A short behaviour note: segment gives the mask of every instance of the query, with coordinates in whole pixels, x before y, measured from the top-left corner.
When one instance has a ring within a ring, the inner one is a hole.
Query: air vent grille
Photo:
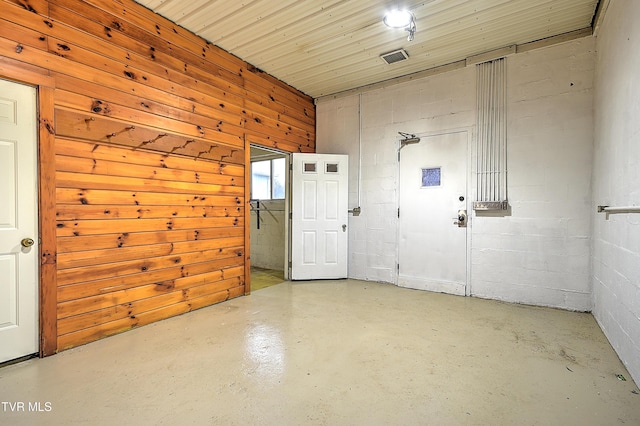
[[[408,59],[409,57],[408,53],[403,49],[397,50],[380,55],[380,57],[385,63],[390,64],[396,63]]]

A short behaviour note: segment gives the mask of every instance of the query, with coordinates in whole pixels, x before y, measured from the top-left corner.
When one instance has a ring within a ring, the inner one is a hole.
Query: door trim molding
[[[244,245],[245,261],[244,276],[245,296],[251,294],[251,277],[250,246],[250,234],[251,224],[250,205],[251,183],[251,163],[250,142],[246,133],[244,136],[244,143],[245,157],[244,161],[245,173],[244,208]]]
[[[40,244],[40,357],[51,355],[57,352],[57,256],[56,233],[56,210],[55,153],[54,106],[54,88],[38,86],[38,119],[39,127],[38,156],[39,206],[38,216],[39,220]]]

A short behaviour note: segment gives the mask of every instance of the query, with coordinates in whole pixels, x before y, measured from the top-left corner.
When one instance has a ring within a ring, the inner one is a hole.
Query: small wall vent
[[[408,53],[403,49],[393,51],[380,55],[380,57],[385,63],[390,64],[396,63],[408,59],[409,57]]]

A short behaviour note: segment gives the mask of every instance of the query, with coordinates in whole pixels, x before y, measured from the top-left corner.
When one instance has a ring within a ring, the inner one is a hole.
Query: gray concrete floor
[[[263,289],[244,297],[154,324],[43,359],[35,359],[0,369],[0,424],[183,425],[192,424],[251,425],[255,424],[370,425],[384,424],[477,425],[587,425],[640,424],[640,397],[638,390],[591,315],[416,291],[370,282],[347,280],[285,283]],[[9,403],[24,402],[26,412],[11,412]]]

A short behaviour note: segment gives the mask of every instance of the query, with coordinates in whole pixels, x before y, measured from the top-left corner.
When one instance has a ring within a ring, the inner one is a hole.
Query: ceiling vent
[[[393,51],[380,55],[380,57],[385,63],[390,64],[396,63],[408,59],[409,57],[408,53],[403,49]]]

